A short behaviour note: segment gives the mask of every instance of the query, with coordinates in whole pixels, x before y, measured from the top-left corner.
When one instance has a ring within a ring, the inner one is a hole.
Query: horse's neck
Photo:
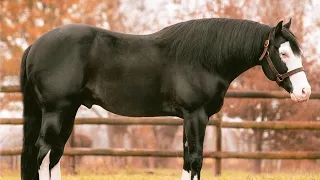
[[[255,66],[259,65],[259,57],[255,58],[257,59],[253,58],[256,56],[252,55],[254,56],[250,59],[224,59],[220,60],[225,62],[221,63],[220,64],[217,68],[217,66],[213,67],[212,72],[214,72],[214,74],[218,74],[226,80],[230,82],[230,83],[241,74]],[[259,54],[255,55],[258,56],[259,56]]]
[[[254,67],[255,66],[259,65],[258,59],[252,60],[248,62],[248,58],[247,60],[244,60],[240,63],[245,63],[247,64],[240,65],[237,63],[232,64],[230,67],[229,71],[233,73],[230,73],[230,75],[229,80],[232,81],[240,75],[246,71]],[[242,62],[245,61],[247,62]]]
[[[244,56],[240,58],[231,58],[226,60],[225,63],[220,63],[223,64],[222,67],[218,67],[220,68],[220,72],[222,76],[227,78],[230,82],[232,81],[239,76],[239,75],[252,68],[255,66],[259,65],[262,63],[259,61],[259,57],[260,57],[264,47],[263,44],[264,41],[260,43],[258,43],[262,45],[254,49],[246,49],[248,50],[241,52],[248,54],[249,51],[250,55],[251,56]]]

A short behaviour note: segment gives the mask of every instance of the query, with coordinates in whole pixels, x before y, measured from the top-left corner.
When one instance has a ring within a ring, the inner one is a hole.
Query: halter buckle
[[[269,46],[269,40],[266,40],[264,44],[264,46],[265,48]]]
[[[284,79],[281,74],[277,74],[276,76],[276,80],[278,84],[282,82]]]

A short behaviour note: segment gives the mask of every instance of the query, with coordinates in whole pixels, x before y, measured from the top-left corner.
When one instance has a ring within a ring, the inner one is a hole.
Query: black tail
[[[22,180],[36,180],[39,178],[38,175],[37,155],[38,151],[35,145],[36,141],[38,137],[41,125],[41,110],[36,101],[34,92],[33,91],[32,86],[30,82],[28,82],[26,71],[26,60],[29,52],[31,48],[30,45],[25,51],[22,57],[20,75],[20,82],[21,90],[23,97],[23,115],[24,119],[23,130],[24,139],[23,137],[23,148],[21,156],[21,176]]]

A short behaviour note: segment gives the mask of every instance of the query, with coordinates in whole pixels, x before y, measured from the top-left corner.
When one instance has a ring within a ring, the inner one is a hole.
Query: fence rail
[[[151,157],[164,157],[168,158],[183,157],[183,151],[173,150],[157,150],[135,149],[104,149],[82,148],[66,148],[64,151],[64,155],[71,156],[82,156],[86,155],[91,156],[128,156]],[[278,152],[227,152],[206,151],[204,154],[204,158],[217,158],[224,159],[228,158],[249,159],[307,159],[311,160],[314,159],[320,159],[320,152],[315,151],[291,152],[280,151]],[[8,149],[0,150],[0,156],[6,156],[21,155],[21,148],[14,148],[12,149]]]
[[[226,122],[215,119],[208,122],[208,125],[217,126],[221,123],[221,128],[229,128],[262,129],[285,130],[320,130],[320,121],[277,121],[257,122],[253,121],[233,122]],[[179,118],[169,117],[143,117],[139,118],[125,117],[119,118],[76,118],[75,124],[78,125],[159,125],[174,126],[178,126],[183,125],[183,120]],[[0,125],[22,125],[24,119],[20,118],[0,118]]]
[[[252,121],[236,122],[222,122],[220,117],[219,119],[210,120],[208,125],[212,125],[217,127],[216,135],[217,139],[216,143],[217,147],[216,151],[204,152],[204,158],[214,158],[216,161],[215,171],[217,175],[221,174],[221,167],[222,159],[229,158],[256,159],[320,159],[320,151],[283,152],[285,151],[277,152],[222,152],[221,148],[222,140],[222,133],[221,128],[246,128],[257,129],[290,130],[320,130],[320,122],[293,121],[279,121],[257,122]],[[153,157],[182,157],[183,153],[182,151],[168,150],[163,151],[159,150],[133,149],[103,149],[81,148],[66,148],[63,155],[74,156],[82,156],[86,155],[99,156],[130,156]],[[137,118],[127,117],[121,118],[77,118],[75,122],[76,125],[86,124],[91,125],[97,124],[104,125],[158,125],[179,126],[183,124],[183,120],[179,118],[167,117],[152,117],[154,118],[145,117]],[[290,98],[289,94],[285,92],[280,92],[276,91],[272,92],[250,91],[228,91],[226,95],[227,98],[274,98],[281,99]],[[23,122],[23,118],[0,118],[0,125],[21,125]],[[0,149],[0,156],[12,156],[21,154],[21,148],[17,148],[15,149]],[[8,86],[4,87],[0,87],[0,93],[20,93],[20,88],[17,86]],[[311,94],[310,99],[320,99],[320,92],[316,92]]]
[[[269,98],[286,99],[291,98],[289,94],[283,91],[240,91],[229,90],[226,94],[226,98]],[[20,87],[18,86],[4,86],[0,87],[0,93],[20,93]],[[310,97],[310,99],[320,99],[320,92],[313,92]]]

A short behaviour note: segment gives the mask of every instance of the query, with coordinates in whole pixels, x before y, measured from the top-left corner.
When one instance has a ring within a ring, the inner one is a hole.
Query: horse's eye
[[[284,57],[288,57],[286,53],[285,52],[281,52],[280,55]]]

